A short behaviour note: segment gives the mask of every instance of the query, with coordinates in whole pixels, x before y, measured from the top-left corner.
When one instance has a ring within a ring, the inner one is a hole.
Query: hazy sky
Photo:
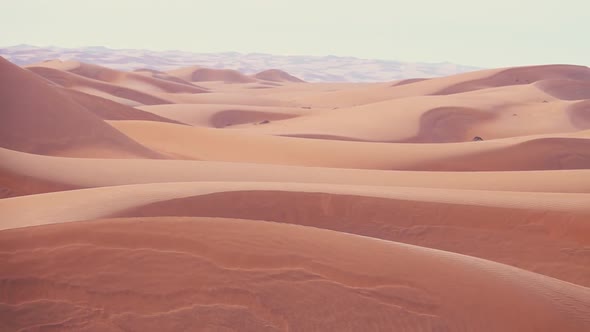
[[[18,44],[50,45],[71,47],[100,45],[115,48],[137,48],[159,50],[175,49],[199,52],[235,51],[279,54],[332,55],[398,60],[437,62],[445,61],[487,67],[550,63],[566,63],[590,65],[590,0],[404,0],[364,0],[360,1],[342,0],[172,0],[160,1],[138,0],[0,0],[0,47]]]

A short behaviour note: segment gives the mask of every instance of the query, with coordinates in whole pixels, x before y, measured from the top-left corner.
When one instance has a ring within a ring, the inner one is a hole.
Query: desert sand
[[[556,65],[490,69],[445,77],[372,83],[308,83],[276,67],[251,75],[234,71],[193,66],[169,70],[140,69],[125,72],[88,63],[54,60],[21,67],[0,59],[0,331],[510,331],[590,331],[590,68],[580,66]]]

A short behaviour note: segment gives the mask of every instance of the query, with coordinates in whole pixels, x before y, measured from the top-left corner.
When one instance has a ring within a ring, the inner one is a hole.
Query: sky
[[[111,48],[190,51],[203,53],[234,51],[246,53],[265,53],[285,55],[331,55],[418,62],[449,62],[482,67],[495,67],[555,63],[590,65],[590,44],[586,35],[590,33],[590,0],[404,0],[339,0],[172,0],[160,1],[136,0],[0,0],[0,46],[23,44],[66,47],[103,46]]]

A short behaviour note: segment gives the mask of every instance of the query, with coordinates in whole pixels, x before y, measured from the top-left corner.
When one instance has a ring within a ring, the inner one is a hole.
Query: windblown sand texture
[[[144,69],[128,72],[72,61],[49,61],[22,68],[0,58],[0,331],[590,331],[590,68],[578,66],[554,65],[487,70],[437,78],[371,83],[307,83],[281,70],[273,68],[254,75],[195,66],[163,71]]]

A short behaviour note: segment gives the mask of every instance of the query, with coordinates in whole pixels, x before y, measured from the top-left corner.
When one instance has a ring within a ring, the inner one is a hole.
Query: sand
[[[0,249],[18,254],[2,255],[5,302],[3,306],[5,328],[57,327],[63,330],[179,330],[187,327],[214,330],[324,330],[353,331],[366,329],[412,331],[426,330],[481,331],[585,331],[590,325],[588,318],[590,289],[490,261],[442,251],[314,228],[265,222],[221,219],[142,218],[138,219],[116,219],[34,228],[24,232],[20,229],[3,232]]]
[[[72,61],[49,61],[20,68],[0,58],[0,288],[0,331],[58,330],[63,331],[436,331],[590,331],[590,94],[590,68],[562,65],[491,69],[446,77],[374,83],[307,83],[277,68],[254,74],[195,66],[168,71],[144,69],[128,72]]]

